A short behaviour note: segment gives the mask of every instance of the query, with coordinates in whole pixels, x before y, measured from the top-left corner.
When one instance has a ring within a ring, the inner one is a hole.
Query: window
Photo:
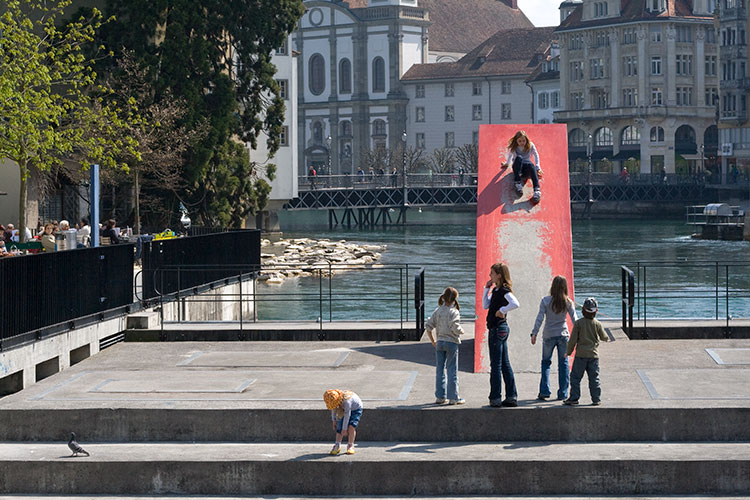
[[[662,73],[662,61],[660,56],[652,56],[651,59],[651,74],[654,75],[661,75]]]
[[[570,77],[571,81],[580,81],[584,79],[584,63],[581,61],[570,62]]]
[[[417,149],[424,150],[426,146],[425,145],[425,134],[423,133],[416,133],[416,141],[415,141]]]
[[[377,56],[372,62],[372,92],[385,92],[385,66],[383,58]]]
[[[623,59],[623,76],[637,76],[638,60],[637,56],[624,56]]]
[[[376,136],[385,136],[386,134],[386,126],[385,121],[378,119],[373,122],[373,135]]]
[[[718,92],[717,88],[713,87],[707,87],[705,90],[705,106],[713,106],[717,104],[719,99]]]
[[[590,79],[600,79],[605,77],[604,61],[603,58],[595,58],[590,60]]]
[[[605,31],[596,31],[594,39],[594,47],[609,47],[609,34]]]
[[[676,55],[676,75],[687,76],[692,74],[692,55]]]
[[[313,142],[316,144],[323,144],[323,124],[318,121],[314,122],[312,127],[313,133]]]
[[[289,137],[289,127],[287,126],[282,126],[282,130],[279,138],[280,142],[280,146],[284,147],[289,145],[288,139]]]
[[[654,105],[662,105],[662,88],[660,87],[655,87],[651,89],[651,104]]]
[[[425,85],[423,84],[417,84],[415,88],[415,98],[424,98],[425,96]]]
[[[676,87],[676,104],[683,106],[692,106],[692,87]]]
[[[447,122],[451,122],[455,120],[454,106],[452,105],[448,105],[450,106],[445,106],[445,121]]]
[[[479,132],[477,131],[473,131],[472,134],[472,144],[477,145],[478,145],[479,139]]]
[[[570,35],[569,39],[569,43],[568,46],[570,50],[578,50],[582,49],[584,44],[583,41],[583,35],[578,34],[580,35]]]
[[[350,94],[352,90],[351,76],[351,62],[347,59],[341,59],[339,66],[339,92],[342,94]]]
[[[352,129],[351,122],[347,120],[345,120],[340,123],[340,136],[343,137],[351,137],[352,135]]]
[[[652,127],[650,131],[650,143],[659,143],[664,142],[664,129],[658,126],[656,127]]]
[[[286,39],[283,44],[278,48],[276,50],[276,55],[287,55],[288,51],[288,43]]]
[[[501,88],[501,94],[511,94],[511,82],[509,81],[502,81]]]
[[[713,44],[716,43],[716,32],[714,27],[706,27],[705,30],[705,42]]]
[[[692,42],[692,28],[689,26],[676,26],[676,42],[681,43],[687,43]]]
[[[705,56],[705,76],[716,76],[717,72],[717,56]]]
[[[475,121],[481,121],[482,119],[482,106],[480,105],[473,105],[472,108],[472,120]]]
[[[425,108],[423,107],[416,107],[415,111],[416,111],[415,123],[416,122],[425,122]]]
[[[474,96],[478,96],[482,95],[482,86],[481,82],[472,82],[472,95]]]
[[[595,2],[594,5],[594,17],[602,17],[607,15],[608,8],[607,7],[607,3],[605,2]]]
[[[655,42],[656,43],[661,42],[661,35],[662,31],[660,25],[654,25],[650,26],[650,36],[651,42]]]
[[[537,97],[538,103],[538,108],[541,109],[547,109],[549,104],[549,97],[548,93],[544,92],[540,92]]]
[[[325,89],[325,84],[326,80],[325,73],[325,62],[322,55],[315,53],[309,60],[309,89],[312,94],[317,95],[322,94]]]
[[[664,10],[666,6],[665,5],[666,1],[664,0],[647,0],[646,4],[648,9],[652,12],[660,12]]]
[[[541,124],[546,124],[550,122],[546,119],[541,119],[537,122]]]
[[[511,104],[509,103],[505,103],[501,105],[501,119],[506,120],[507,120],[511,119]]]
[[[637,127],[633,126],[628,126],[622,131],[621,141],[621,145],[636,145],[640,144],[640,131]]]
[[[576,110],[580,110],[584,108],[584,100],[582,92],[572,92],[570,95],[570,102],[572,109]]]
[[[612,146],[613,142],[612,131],[607,127],[601,127],[595,132],[594,137],[594,146],[599,147],[605,147]]]
[[[285,80],[276,80],[276,81],[279,86],[279,95],[282,99],[287,100],[288,100],[289,96],[288,95],[288,80],[283,79]]]
[[[581,129],[577,128],[570,132],[569,139],[569,145],[572,147],[587,147],[587,134]]]
[[[638,106],[638,88],[624,88],[623,91],[623,106]]]
[[[451,148],[455,147],[455,136],[454,132],[446,132],[445,135],[445,147],[447,148]]]
[[[609,96],[608,92],[602,91],[597,91],[592,93],[592,107],[596,109],[604,109],[608,107],[609,103]]]
[[[554,91],[549,95],[551,96],[551,100],[550,105],[553,109],[556,109],[560,107],[560,95],[559,91]]]
[[[445,86],[445,94],[444,92],[445,97],[453,97],[455,93],[454,87],[454,83],[446,83]]]
[[[634,44],[637,43],[637,28],[624,28],[622,31],[622,40],[621,44],[624,45]]]

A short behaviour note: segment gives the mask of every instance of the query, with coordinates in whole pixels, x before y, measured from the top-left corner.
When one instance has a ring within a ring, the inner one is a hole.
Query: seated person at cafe
[[[110,219],[106,221],[105,226],[101,233],[101,238],[109,238],[109,242],[112,244],[119,244],[119,236],[115,230],[116,221],[114,219]],[[104,245],[104,240],[102,242]]]

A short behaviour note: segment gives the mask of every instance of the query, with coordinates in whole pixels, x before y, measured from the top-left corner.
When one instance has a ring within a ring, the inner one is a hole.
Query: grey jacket
[[[561,336],[569,337],[569,332],[565,316],[569,315],[573,323],[578,319],[573,302],[569,301],[567,309],[560,313],[554,312],[552,308],[552,296],[546,296],[541,300],[537,317],[531,333],[532,336],[537,335],[544,320],[544,326],[542,338],[549,338]]]

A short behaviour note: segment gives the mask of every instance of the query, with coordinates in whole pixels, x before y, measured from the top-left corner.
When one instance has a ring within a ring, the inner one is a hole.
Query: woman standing
[[[487,310],[486,324],[488,331],[488,345],[490,357],[490,405],[494,407],[504,406],[511,407],[517,406],[517,394],[513,371],[509,359],[507,341],[510,331],[506,318],[507,313],[519,307],[519,303],[512,291],[512,284],[508,266],[502,262],[491,265],[490,274],[490,279],[484,287],[482,299],[483,308]],[[505,384],[506,398],[502,401],[501,392],[501,375]]]

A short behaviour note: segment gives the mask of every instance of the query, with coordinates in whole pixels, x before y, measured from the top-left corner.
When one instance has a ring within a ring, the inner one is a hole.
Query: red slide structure
[[[521,304],[520,308],[509,313],[508,320],[511,332],[508,342],[511,363],[515,370],[538,370],[541,357],[540,343],[532,347],[529,337],[538,311],[539,301],[548,293],[553,276],[564,275],[568,280],[570,298],[573,298],[573,267],[566,125],[559,124],[508,125],[484,125],[480,126],[476,248],[476,275],[475,372],[488,372],[489,368],[486,340],[486,312],[482,308],[482,290],[489,278],[490,265],[497,262],[504,262],[509,266],[514,292]],[[518,130],[524,130],[537,149],[543,174],[541,181],[541,200],[537,205],[530,201],[533,192],[530,179],[525,185],[523,196],[515,192],[511,166],[500,168],[505,159],[504,152],[508,142]]]

